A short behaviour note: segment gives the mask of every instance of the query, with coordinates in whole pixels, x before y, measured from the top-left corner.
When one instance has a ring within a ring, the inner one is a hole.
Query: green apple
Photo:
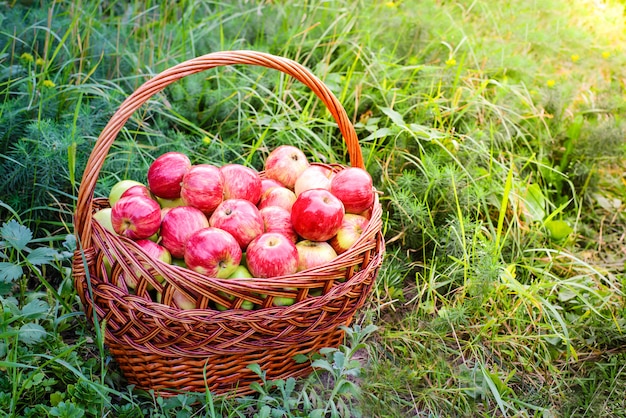
[[[248,268],[244,265],[239,265],[228,278],[230,279],[233,278],[253,278],[252,274],[249,272]]]
[[[308,293],[309,296],[313,297],[317,297],[322,295],[323,293],[323,288],[316,288],[314,289],[310,289]]]
[[[181,206],[185,206],[185,204],[182,199],[183,198],[169,199],[165,199],[157,196],[156,199],[159,204],[160,204],[161,208],[171,208]]]
[[[123,193],[128,189],[133,186],[140,185],[144,185],[137,181],[126,179],[117,182],[111,189],[109,193],[109,205],[112,206],[118,201]]]
[[[283,297],[274,297],[273,300],[273,306],[289,306],[293,305],[296,301],[296,299],[295,298]],[[294,288],[285,288],[285,290],[297,290]],[[267,295],[262,295],[263,299],[267,298]]]
[[[110,280],[111,277],[112,271],[112,264],[110,260],[106,255],[107,254],[103,254],[103,262],[106,272],[107,276]]]
[[[236,278],[251,278],[253,277],[245,265],[239,265],[234,271],[227,279]],[[241,309],[250,310],[254,309],[254,305],[251,301],[243,301],[240,307]],[[226,306],[216,303],[216,309],[223,311],[229,309]],[[234,299],[234,295],[227,295],[221,291],[220,294],[230,300]]]
[[[115,234],[116,233],[113,227],[111,219],[111,214],[112,210],[109,206],[109,208],[105,208],[100,210],[93,214],[93,219],[95,219],[101,226]]]
[[[273,305],[276,306],[290,306],[294,304],[296,300],[295,298],[279,297],[275,297],[273,300]],[[296,290],[292,288],[288,289],[285,290]]]
[[[184,260],[185,259],[177,258],[172,258],[171,263],[173,265],[175,265],[184,268],[188,268]]]

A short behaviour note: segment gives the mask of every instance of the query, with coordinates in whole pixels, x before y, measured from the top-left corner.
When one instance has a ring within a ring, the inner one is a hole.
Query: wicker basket
[[[98,176],[111,145],[130,116],[153,95],[175,81],[189,75],[220,66],[242,64],[263,66],[286,73],[309,87],[324,103],[336,121],[346,145],[352,166],[363,167],[362,155],[355,131],[344,109],[327,87],[307,69],[292,60],[254,51],[229,51],[213,53],[189,60],[164,71],[142,85],[124,101],[101,133],[89,158],[80,187],[75,217],[75,229],[79,244],[73,262],[75,286],[88,316],[105,323],[105,342],[129,383],[146,390],[153,389],[164,397],[181,392],[210,390],[216,394],[250,394],[249,384],[260,379],[246,366],[256,362],[270,380],[310,373],[310,362],[297,363],[293,356],[312,354],[324,347],[336,347],[344,341],[340,325],[350,325],[357,310],[364,304],[373,286],[384,252],[384,242],[381,230],[381,208],[377,195],[369,224],[357,243],[330,264],[291,275],[269,279],[219,279],[209,278],[186,269],[151,259],[132,241],[109,232],[91,219],[95,211],[108,206],[108,200],[93,198]],[[195,298],[198,309],[180,310],[171,299],[175,289]],[[277,297],[293,297],[298,300],[292,306],[274,307],[273,300]],[[123,283],[127,275],[139,282],[134,292],[129,292]],[[153,288],[163,293],[161,303],[153,302],[148,291]],[[246,299],[262,307],[255,310],[238,309]],[[216,302],[231,308],[222,312],[212,308]],[[332,165],[333,170],[342,170],[346,166]]]

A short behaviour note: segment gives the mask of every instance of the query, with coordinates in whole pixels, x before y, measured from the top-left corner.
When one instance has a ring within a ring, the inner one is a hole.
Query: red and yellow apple
[[[302,150],[294,146],[288,145],[282,145],[272,150],[267,157],[265,161],[265,174],[267,178],[274,179],[278,181],[288,188],[293,190],[296,180],[300,175],[309,165],[308,159]]]
[[[180,195],[185,205],[197,208],[208,216],[216,209],[223,200],[224,190],[224,185],[223,176],[219,168],[210,164],[199,164],[191,167],[182,180],[181,191]]]
[[[282,234],[273,232],[264,233],[253,240],[248,246],[246,253],[246,261],[248,269],[254,277],[263,278],[267,278],[292,274],[297,271],[298,263],[298,253],[294,243]]]
[[[219,167],[223,176],[224,188],[224,199],[245,199],[256,205],[260,199],[261,193],[261,178],[258,172],[244,165],[232,163]]]
[[[342,224],[334,237],[333,236],[329,242],[338,255],[348,250],[360,237],[367,226],[369,221],[368,218],[361,215],[346,213],[343,219]]]
[[[111,213],[111,222],[115,232],[134,240],[148,238],[158,232],[161,224],[161,209],[157,202],[147,197],[135,195],[121,198],[113,205]]]
[[[186,243],[189,237],[198,230],[209,227],[209,222],[206,216],[199,209],[188,206],[180,206],[168,210],[164,216],[161,225],[160,233],[161,237],[161,244],[168,249],[174,258],[180,259],[184,257]]]
[[[262,217],[259,210],[253,203],[248,200],[242,199],[226,199],[215,210],[209,218],[209,222],[210,226],[221,229],[230,233],[236,240],[244,251],[250,242],[264,231],[264,226]]]
[[[239,244],[233,236],[227,232],[221,229],[213,227],[209,227],[197,231],[190,236],[187,241],[184,256],[185,262],[188,268],[199,273],[209,277],[222,278],[227,278],[232,274],[240,263],[242,256],[242,252]]]
[[[331,180],[330,191],[335,196],[343,203],[346,213],[352,213],[359,214],[371,207],[375,199],[372,179],[370,175],[366,170],[356,167],[348,167],[335,174]]]
[[[296,243],[296,247],[298,251],[299,260],[298,265],[298,271],[305,270],[327,264],[337,257],[337,253],[327,241],[318,241],[302,240]]]
[[[148,168],[147,177],[148,188],[154,195],[164,199],[176,199],[180,197],[181,189],[181,184],[183,177],[191,167],[190,159],[184,153],[178,152],[168,152],[161,155],[154,160]]]
[[[325,241],[330,239],[336,234],[342,223],[344,214],[344,207],[341,201],[329,191],[324,189],[313,189],[302,192],[297,198],[292,207],[291,216],[291,221],[294,229],[298,235],[304,239],[314,241]]]

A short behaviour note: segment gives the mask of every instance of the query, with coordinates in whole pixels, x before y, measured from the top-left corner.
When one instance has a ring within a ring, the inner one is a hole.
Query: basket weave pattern
[[[356,244],[329,264],[291,275],[267,279],[216,279],[152,259],[133,241],[111,233],[92,220],[92,213],[109,205],[107,199],[94,199],[95,184],[110,147],[131,114],[156,93],[182,77],[219,66],[241,64],[265,66],[289,74],[309,87],[324,103],[336,121],[346,145],[352,166],[364,167],[356,133],[343,108],[327,87],[304,67],[288,59],[251,51],[229,51],[209,54],[181,63],[147,81],[125,100],[101,133],[90,156],[81,184],[75,216],[75,225],[79,246],[74,257],[74,283],[87,314],[105,322],[105,341],[128,381],[143,389],[152,389],[166,396],[181,391],[203,391],[208,388],[214,393],[250,393],[249,384],[260,379],[246,367],[253,362],[259,364],[269,380],[301,375],[311,371],[308,362],[297,364],[292,357],[298,354],[312,354],[324,347],[337,347],[344,338],[339,326],[351,324],[355,313],[365,302],[375,281],[384,251],[381,220],[382,211],[377,195],[369,223]],[[176,290],[196,299],[197,309],[180,310],[171,299]],[[297,300],[292,306],[273,306],[274,298],[291,297]],[[245,300],[262,307],[255,310],[238,309]],[[124,279],[130,277],[137,282],[135,292],[129,292]],[[153,302],[149,292],[162,292],[161,303]],[[224,311],[212,309],[215,303],[230,307]],[[341,171],[345,166],[332,164],[332,170]]]

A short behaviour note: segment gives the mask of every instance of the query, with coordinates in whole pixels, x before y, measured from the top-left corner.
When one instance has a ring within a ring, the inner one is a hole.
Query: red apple
[[[249,245],[246,252],[246,258],[247,266],[254,277],[263,278],[267,278],[292,274],[297,271],[298,263],[298,253],[294,243],[280,233],[269,232],[264,233],[253,240]]]
[[[152,259],[159,260],[170,265],[172,259],[170,252],[164,247],[148,239],[136,240],[136,244],[140,246],[147,254]],[[128,289],[135,289],[137,284],[134,277],[125,274],[124,276]],[[139,277],[143,273],[138,269],[134,267],[135,276]],[[158,274],[155,278],[160,282],[164,281],[163,277]],[[147,262],[142,265],[146,270],[150,268],[150,263]],[[148,291],[153,287],[150,285]]]
[[[175,199],[180,197],[181,189],[181,184],[183,177],[191,167],[191,163],[189,159],[185,154],[178,152],[167,152],[156,158],[148,168],[147,177],[148,186],[151,192],[156,196],[166,199]]]
[[[331,193],[341,200],[347,213],[353,213],[358,214],[367,210],[374,203],[374,192],[372,179],[369,173],[363,169],[356,167],[348,167],[337,173],[332,177],[330,189]]]
[[[153,196],[150,191],[145,185],[141,184],[137,185],[134,185],[125,190],[121,195],[120,198],[130,196],[137,195],[146,197],[154,200]]]
[[[269,189],[262,195],[258,204],[259,209],[270,206],[278,206],[290,211],[293,205],[296,200],[296,196],[293,191],[283,186],[278,187],[274,187]]]
[[[188,206],[196,207],[206,214],[209,215],[216,209],[223,200],[223,176],[218,167],[208,164],[199,164],[193,166],[185,175],[182,180],[181,197],[184,203]]]
[[[172,295],[172,299],[174,303],[179,309],[185,310],[196,309],[196,301],[190,296],[185,294],[178,290],[174,290]]]
[[[111,219],[112,208],[108,207],[110,208],[105,208],[101,209],[92,215],[95,220],[103,227],[111,232],[116,233],[113,227]]]
[[[134,240],[148,238],[159,231],[161,220],[161,209],[157,202],[149,198],[141,196],[130,196],[119,199],[112,208],[111,215],[111,220],[114,230],[119,234]]]
[[[168,249],[173,257],[179,259],[184,257],[185,247],[187,240],[192,234],[201,229],[209,227],[209,222],[207,218],[199,209],[187,206],[182,206],[169,209],[163,218],[160,231],[161,239],[161,244]]]
[[[210,226],[222,229],[230,233],[236,240],[239,244],[244,251],[250,242],[264,231],[264,226],[262,217],[258,208],[250,201],[243,199],[226,199],[215,210],[209,219]]]
[[[227,279],[242,278],[253,278],[252,274],[249,271],[245,265],[239,265],[234,271]],[[250,310],[254,309],[255,304],[250,301],[245,300],[240,304],[240,309]],[[216,309],[223,311],[229,308],[216,302]],[[234,295],[228,295],[223,292],[218,292],[223,296],[230,300],[234,299]]]
[[[138,240],[135,242],[144,250],[151,259],[156,259],[168,264],[171,264],[172,260],[171,253],[163,246],[150,240],[146,239]]]
[[[283,234],[293,242],[296,243],[298,237],[291,223],[291,213],[283,207],[275,206],[268,206],[261,209],[260,212],[264,225],[264,232],[277,232]]]
[[[368,224],[369,219],[361,215],[346,213],[343,219],[342,224],[335,236],[330,239],[329,243],[338,254],[340,254],[346,251],[357,241]]]
[[[333,237],[341,226],[344,214],[344,207],[341,201],[329,191],[324,189],[313,189],[302,192],[293,205],[291,215],[291,221],[295,231],[301,238],[313,241],[326,241]]]
[[[268,190],[271,188],[276,187],[284,187],[284,185],[278,181],[273,179],[266,178],[262,178],[261,181],[261,197]]]
[[[208,227],[200,230],[191,235],[187,242],[184,257],[185,262],[188,268],[209,277],[226,278],[232,274],[240,263],[242,256],[242,252],[238,243],[232,235],[221,229],[212,227]]]
[[[196,302],[189,294],[183,293],[177,289],[172,289],[171,298],[174,306],[184,310],[196,309]],[[162,303],[162,294],[158,291],[156,298],[157,303]]]
[[[301,175],[297,179],[294,186],[294,191],[297,196],[306,190],[320,188],[330,190],[331,178],[333,174],[332,170],[326,167],[318,165],[311,165],[303,171]]]
[[[258,172],[250,168],[240,164],[228,164],[221,167],[220,168],[224,181],[224,199],[244,199],[249,201],[256,205],[260,198],[261,194],[261,178]]]
[[[131,187],[138,185],[144,185],[140,182],[133,180],[125,179],[117,182],[113,186],[110,190],[108,198],[109,200],[109,204],[111,207],[119,200],[121,196],[125,191]]]
[[[318,241],[302,240],[295,244],[298,251],[299,258],[298,271],[305,270],[327,264],[337,257],[337,253],[327,241]]]
[[[280,182],[286,187],[293,190],[297,178],[309,165],[306,155],[297,147],[289,145],[282,145],[272,150],[265,160],[265,174],[267,178],[274,179]]]

